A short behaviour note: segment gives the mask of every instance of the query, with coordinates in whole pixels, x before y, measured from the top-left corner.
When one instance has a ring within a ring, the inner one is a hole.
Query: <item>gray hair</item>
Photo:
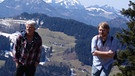
[[[33,20],[29,20],[24,24],[27,25],[33,25],[36,29],[36,22]]]

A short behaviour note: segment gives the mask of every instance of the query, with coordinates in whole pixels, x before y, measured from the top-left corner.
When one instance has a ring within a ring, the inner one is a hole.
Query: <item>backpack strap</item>
[[[96,37],[96,48],[98,51],[97,41],[98,43],[99,35],[96,35],[97,39]]]
[[[114,39],[112,35],[111,37],[111,44],[113,40]]]

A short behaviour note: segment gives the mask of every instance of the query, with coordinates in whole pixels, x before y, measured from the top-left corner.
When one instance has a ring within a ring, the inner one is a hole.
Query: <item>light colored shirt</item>
[[[91,53],[92,53],[97,49],[100,51],[107,51],[111,50],[115,52],[117,48],[116,44],[117,44],[115,39],[113,37],[113,40],[109,34],[106,41],[103,46],[102,39],[100,37],[99,38],[97,34],[96,37],[95,35],[92,39],[91,46]],[[98,56],[93,56],[93,65],[99,70],[103,67],[106,69],[108,69],[109,65],[111,65],[113,62],[113,58],[102,58]]]

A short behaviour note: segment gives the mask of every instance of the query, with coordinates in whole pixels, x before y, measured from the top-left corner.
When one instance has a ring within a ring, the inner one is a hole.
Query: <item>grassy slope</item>
[[[5,63],[5,61],[4,60],[0,60],[0,69]]]
[[[74,47],[75,43],[75,38],[71,36],[67,36],[67,35],[61,32],[50,31],[49,29],[39,29],[36,31],[40,33],[38,34],[40,34],[42,38],[43,44],[49,46],[53,46],[54,50],[61,51],[62,51],[68,48]],[[60,46],[63,45],[63,47]]]
[[[77,76],[86,76],[86,74],[87,72],[82,72],[83,69],[86,69],[88,71],[88,76],[90,73],[91,67],[89,66],[83,65],[82,67],[81,62],[79,62],[76,56],[75,52],[69,54],[63,55],[63,53],[66,49],[71,48],[75,46],[75,40],[76,40],[73,36],[69,36],[61,32],[49,31],[51,30],[45,29],[40,29],[36,31],[41,35],[43,41],[43,45],[44,44],[48,46],[53,46],[53,50],[55,50],[55,51],[50,59],[51,61],[62,62],[66,63],[71,66],[71,67],[75,69]],[[53,42],[60,43],[64,45],[63,47],[57,46],[49,43],[50,41]]]

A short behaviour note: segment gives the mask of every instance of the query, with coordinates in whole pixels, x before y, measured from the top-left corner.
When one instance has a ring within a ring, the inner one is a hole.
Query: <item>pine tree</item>
[[[129,8],[127,9],[122,8],[124,9],[122,9],[121,14],[128,18],[129,20],[127,24],[128,28],[129,29],[122,29],[122,32],[117,33],[116,36],[121,42],[122,43],[126,45],[126,49],[124,50],[119,51],[118,54],[118,60],[117,65],[121,71],[122,72],[121,75],[119,74],[116,75],[119,76],[135,76],[135,3],[131,1],[129,1]]]

